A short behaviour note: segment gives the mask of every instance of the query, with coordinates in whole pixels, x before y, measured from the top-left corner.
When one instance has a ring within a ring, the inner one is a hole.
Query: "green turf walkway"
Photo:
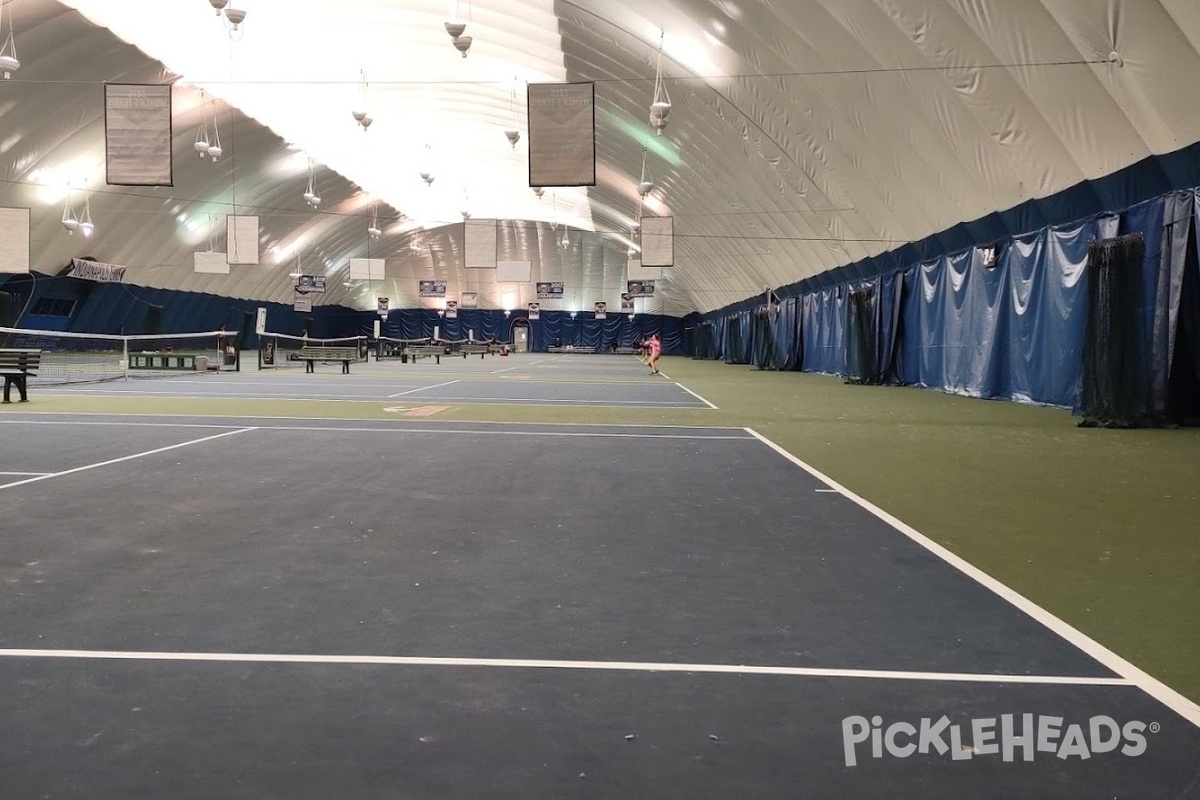
[[[955,397],[916,389],[850,386],[838,379],[797,373],[761,372],[749,367],[666,357],[661,370],[718,406],[719,410],[695,410],[459,405],[420,421],[473,420],[751,426],[856,493],[878,505],[1192,699],[1200,701],[1200,430],[1081,430],[1067,411]],[[3,406],[4,410],[288,416],[317,418],[398,419],[395,403],[42,396],[26,406]]]

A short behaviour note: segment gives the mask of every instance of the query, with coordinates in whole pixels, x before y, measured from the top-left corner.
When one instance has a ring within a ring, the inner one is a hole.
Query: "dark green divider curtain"
[[[1082,382],[1082,427],[1140,427],[1154,424],[1150,400],[1150,376],[1145,338],[1143,295],[1143,264],[1146,244],[1140,233],[1092,242],[1089,247],[1087,268],[1088,290],[1088,315],[1085,330]]]
[[[760,370],[775,369],[776,353],[775,335],[772,323],[771,315],[767,309],[756,309],[753,313],[753,344],[752,363]]]
[[[0,292],[0,327],[16,327],[16,321],[19,314],[19,299],[17,295],[6,292]]]
[[[858,384],[875,384],[880,382],[880,369],[876,359],[877,307],[874,288],[863,288],[851,291],[847,305],[847,326],[846,333],[847,355],[847,382]]]

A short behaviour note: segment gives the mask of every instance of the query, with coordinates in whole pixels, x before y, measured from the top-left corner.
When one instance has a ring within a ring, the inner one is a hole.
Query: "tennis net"
[[[164,373],[187,371],[236,370],[241,367],[236,334],[219,331],[192,333],[124,336],[13,328],[0,328],[0,348],[41,350],[40,366],[36,375],[30,378],[30,383],[45,385],[97,382],[146,376],[160,376]]]
[[[259,369],[298,367],[304,366],[305,362],[300,359],[300,350],[306,347],[322,347],[355,348],[358,352],[360,360],[366,360],[369,353],[369,338],[364,336],[333,338],[318,338],[277,333],[262,333],[259,339]]]

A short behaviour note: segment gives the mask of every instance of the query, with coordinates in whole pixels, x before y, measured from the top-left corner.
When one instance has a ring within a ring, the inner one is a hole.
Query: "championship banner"
[[[475,292],[463,292],[460,296],[460,307],[466,309],[472,309],[477,308],[478,298],[478,294]]]
[[[626,293],[621,295],[621,311],[625,313],[633,313],[635,309],[634,306],[634,297],[630,294]]]
[[[446,294],[447,281],[422,280],[419,283],[419,297],[444,298]]]
[[[71,264],[64,273],[66,276],[99,282],[122,282],[126,267],[77,258],[73,258]]]
[[[633,297],[654,297],[655,281],[651,280],[629,280],[627,283],[627,294]]]
[[[173,186],[172,157],[172,97],[170,85],[139,85],[105,84],[105,132],[107,183],[111,185],[140,186]]]
[[[301,275],[297,278],[296,291],[302,293],[324,293],[326,290],[326,276]]]
[[[642,247],[641,262],[642,267],[674,267],[673,228],[673,217],[642,217],[641,243]]]
[[[457,301],[451,300],[446,301],[445,316],[446,319],[457,319],[458,315],[458,305]]]
[[[606,302],[596,302],[594,305],[594,315],[595,319],[606,319],[607,306]]]
[[[593,82],[570,83],[529,84],[527,90],[529,170],[530,187],[596,186],[595,89]]]
[[[530,302],[528,305],[528,320],[538,320],[540,317],[540,303]]]
[[[297,289],[294,293],[294,297],[293,310],[297,312],[306,313],[311,313],[312,309],[312,301],[308,294]]]
[[[29,208],[0,208],[0,274],[18,274],[30,272],[31,234],[31,212]]]
[[[553,299],[562,300],[564,292],[564,286],[563,282],[538,282],[536,285],[538,299]]]
[[[383,297],[377,298],[377,312],[380,317],[386,318],[389,313],[389,298]]]

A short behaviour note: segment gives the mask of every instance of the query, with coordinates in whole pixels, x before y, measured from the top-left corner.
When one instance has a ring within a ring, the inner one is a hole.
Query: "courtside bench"
[[[463,344],[459,351],[465,359],[469,355],[479,355],[482,359],[492,351],[488,344]]]
[[[359,361],[359,349],[354,347],[331,347],[305,346],[300,349],[297,358],[306,362],[305,367],[306,374],[315,372],[315,363],[320,362],[324,363],[341,362],[343,374],[349,374],[349,363]]]
[[[428,357],[435,357],[436,363],[440,364],[440,359],[441,355],[445,354],[445,347],[436,345],[416,345],[406,347],[403,352],[408,358],[410,363],[416,363],[417,359],[423,356]]]
[[[10,394],[12,386],[16,386],[20,397],[20,402],[27,402],[27,381],[29,376],[36,376],[36,372],[40,364],[41,350],[13,349],[0,349],[0,376],[4,377],[3,398],[3,403],[11,403]]]

